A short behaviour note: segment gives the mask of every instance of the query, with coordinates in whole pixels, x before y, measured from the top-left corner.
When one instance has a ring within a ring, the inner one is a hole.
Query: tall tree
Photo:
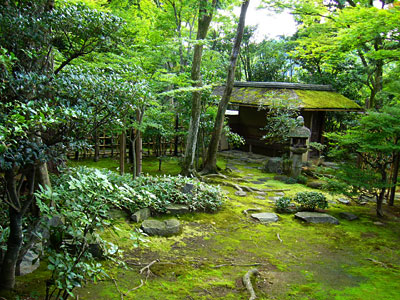
[[[199,0],[199,9],[198,26],[196,39],[197,41],[194,47],[194,51],[192,65],[191,78],[194,87],[198,88],[197,90],[193,91],[190,123],[186,143],[184,159],[182,165],[182,174],[188,176],[193,175],[196,171],[194,163],[197,143],[197,138],[201,112],[201,89],[202,85],[201,74],[201,66],[203,47],[203,43],[207,35],[209,27],[217,2],[216,0]]]
[[[205,173],[217,173],[216,159],[218,148],[219,143],[223,128],[224,122],[225,113],[232,93],[235,75],[236,65],[240,51],[240,47],[243,38],[245,21],[247,9],[249,5],[249,0],[246,0],[242,3],[240,16],[235,39],[231,54],[226,83],[223,95],[221,101],[219,102],[217,114],[211,139],[208,149],[207,156],[202,172]]]

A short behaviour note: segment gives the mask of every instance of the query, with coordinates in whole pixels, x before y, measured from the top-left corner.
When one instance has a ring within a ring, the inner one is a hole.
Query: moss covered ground
[[[387,218],[377,220],[375,215],[373,202],[365,206],[332,204],[326,212],[340,219],[340,225],[306,224],[297,220],[290,214],[279,214],[279,222],[267,225],[259,223],[243,213],[245,209],[258,208],[266,212],[274,212],[274,204],[268,199],[276,194],[271,190],[264,199],[254,193],[248,193],[246,197],[236,197],[234,188],[223,186],[228,200],[218,212],[213,214],[199,213],[186,214],[179,217],[183,227],[183,234],[168,238],[148,237],[148,242],[135,248],[130,236],[137,226],[122,217],[116,220],[115,226],[117,230],[103,232],[104,237],[117,244],[124,250],[124,260],[127,264],[126,268],[105,263],[105,269],[111,278],[95,283],[90,283],[76,291],[80,299],[141,299],[248,299],[249,295],[240,278],[251,268],[257,268],[261,274],[254,281],[255,291],[259,299],[400,299],[400,237],[399,210],[393,209],[387,211]],[[284,189],[286,195],[291,196],[298,192],[311,189],[299,184],[287,184],[271,179],[274,175],[262,173],[255,164],[237,163],[229,180],[236,184],[238,178],[247,178],[248,182],[240,184],[266,189]],[[39,284],[44,288],[45,268],[41,267],[40,271],[18,278],[18,288],[30,293],[40,293]],[[359,220],[347,221],[339,218],[339,213],[345,211],[359,215]],[[165,169],[175,174],[179,172],[176,161],[164,162]],[[158,171],[154,169],[154,161],[143,164],[148,173],[155,175]],[[138,272],[153,260],[158,260],[150,268],[151,272]],[[326,195],[331,202],[336,201],[332,196]],[[221,160],[219,164],[224,167],[227,161]],[[116,167],[110,163],[109,168]]]

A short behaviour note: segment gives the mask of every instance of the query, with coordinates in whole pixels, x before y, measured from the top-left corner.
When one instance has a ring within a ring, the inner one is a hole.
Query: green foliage
[[[313,192],[298,192],[293,199],[293,200],[300,205],[300,209],[309,211],[313,211],[317,208],[324,209],[328,207],[328,203],[325,196],[321,193]]]
[[[43,226],[48,229],[50,242],[46,252],[48,256],[48,268],[51,272],[51,277],[47,283],[46,292],[46,299],[65,299],[69,296],[74,297],[72,291],[77,287],[81,287],[88,279],[96,281],[106,275],[102,269],[102,264],[95,261],[94,256],[103,256],[111,258],[117,254],[118,250],[115,246],[102,240],[98,233],[111,224],[108,218],[108,212],[111,207],[118,205],[113,195],[116,191],[114,186],[101,171],[93,169],[90,174],[78,171],[74,174],[64,175],[53,190],[42,188],[36,194],[38,206],[44,218]],[[56,224],[51,220],[59,220]],[[96,252],[93,247],[99,248]]]
[[[290,197],[280,197],[275,203],[275,207],[278,213],[279,212],[288,212],[290,207],[294,206],[292,205],[292,200]]]

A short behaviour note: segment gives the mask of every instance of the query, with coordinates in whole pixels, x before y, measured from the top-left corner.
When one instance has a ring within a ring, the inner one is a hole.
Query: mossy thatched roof
[[[305,110],[332,110],[355,111],[363,109],[358,104],[342,95],[331,90],[329,86],[306,85],[302,84],[300,85],[292,84],[285,86],[284,83],[277,83],[277,87],[273,87],[273,83],[254,83],[253,87],[251,81],[247,83],[235,83],[232,93],[230,103],[246,106],[261,106],[282,105],[286,106],[291,105],[299,106]],[[224,89],[224,85],[214,89],[214,94],[222,96]]]

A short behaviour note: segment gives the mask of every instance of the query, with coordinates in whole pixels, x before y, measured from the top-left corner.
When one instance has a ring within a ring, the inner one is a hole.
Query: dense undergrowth
[[[341,225],[306,224],[294,219],[292,214],[279,214],[279,222],[267,225],[256,222],[250,216],[243,213],[245,209],[256,208],[268,212],[275,211],[275,203],[268,198],[277,196],[275,190],[284,191],[285,197],[294,198],[297,193],[315,191],[300,184],[286,184],[272,179],[273,175],[260,172],[254,164],[236,164],[238,170],[227,179],[215,179],[235,183],[238,178],[248,178],[248,182],[240,182],[244,186],[249,186],[271,190],[264,198],[255,193],[250,193],[245,197],[235,196],[235,189],[228,187],[223,188],[230,199],[219,210],[211,214],[203,212],[191,213],[179,216],[184,229],[181,235],[167,238],[159,237],[147,237],[147,243],[134,234],[139,225],[130,223],[123,215],[114,220],[112,228],[107,228],[100,234],[103,239],[118,246],[123,252],[122,260],[127,264],[127,269],[103,261],[103,268],[109,276],[98,283],[89,283],[76,291],[80,299],[165,299],[248,299],[248,294],[240,279],[254,263],[261,274],[255,279],[254,285],[258,299],[398,299],[399,281],[395,279],[400,277],[399,224],[400,212],[395,208],[386,210],[387,217],[379,220],[375,215],[374,202],[361,207],[353,203],[347,206],[337,202],[335,198],[322,191],[329,203],[326,212],[339,219]],[[46,264],[42,263],[39,271],[19,278],[17,288],[27,294],[43,295],[43,288],[36,288],[46,279]],[[343,210],[357,215],[360,219],[353,221],[340,219],[340,214]],[[151,267],[151,274],[138,272],[146,265],[155,260],[159,261]],[[151,185],[153,176],[142,181]],[[171,162],[170,169],[179,168]],[[265,183],[260,184],[260,179],[266,179]]]

